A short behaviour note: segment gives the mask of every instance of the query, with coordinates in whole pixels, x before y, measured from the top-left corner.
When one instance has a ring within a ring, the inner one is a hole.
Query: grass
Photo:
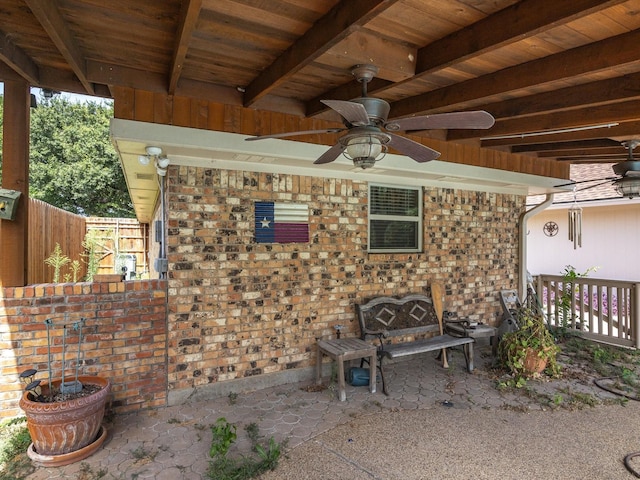
[[[0,423],[0,480],[20,480],[25,478],[36,469],[26,453],[28,447],[31,441],[26,424],[26,418],[21,417]]]

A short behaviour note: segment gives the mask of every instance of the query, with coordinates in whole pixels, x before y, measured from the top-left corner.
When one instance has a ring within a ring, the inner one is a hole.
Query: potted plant
[[[519,379],[527,378],[545,371],[556,374],[559,368],[556,362],[556,356],[559,350],[554,337],[545,324],[544,318],[542,314],[526,307],[521,307],[516,312],[517,330],[506,333],[502,336],[499,345],[499,357],[503,364]]]
[[[27,419],[27,426],[33,442],[27,452],[32,460],[44,466],[59,466],[68,464],[84,459],[96,451],[106,439],[106,429],[102,424],[106,403],[110,395],[110,382],[106,379],[96,376],[79,375],[79,368],[82,362],[81,353],[83,319],[70,327],[63,325],[61,374],[59,379],[53,379],[50,330],[53,324],[50,320],[46,320],[48,343],[48,381],[43,385],[41,380],[33,380],[38,371],[32,369],[22,372],[20,377],[27,385],[19,403]],[[77,355],[75,359],[75,374],[65,375],[67,364],[73,364],[67,358],[67,341],[72,335],[77,343]],[[74,330],[74,334],[69,335],[68,330]]]

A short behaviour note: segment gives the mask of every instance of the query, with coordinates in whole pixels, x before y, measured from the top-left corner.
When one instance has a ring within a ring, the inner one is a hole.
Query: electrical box
[[[133,254],[119,254],[116,258],[115,269],[117,274],[122,274],[125,280],[132,280],[136,279],[136,256]]]
[[[17,209],[18,202],[21,192],[13,190],[4,189],[0,189],[0,219],[10,220],[14,220]]]
[[[155,240],[155,241],[159,243],[163,241],[163,225],[161,220],[157,220],[154,222]]]
[[[166,273],[168,270],[168,260],[165,258],[156,258],[154,264],[155,270],[159,273]]]

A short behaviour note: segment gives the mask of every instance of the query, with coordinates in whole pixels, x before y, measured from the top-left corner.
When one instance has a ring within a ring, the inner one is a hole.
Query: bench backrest
[[[429,296],[422,294],[411,294],[402,298],[384,297],[375,298],[364,304],[356,304],[356,310],[361,332],[361,338],[366,340],[371,337],[383,335],[387,337],[416,335],[430,333],[440,333],[440,326],[432,300]]]

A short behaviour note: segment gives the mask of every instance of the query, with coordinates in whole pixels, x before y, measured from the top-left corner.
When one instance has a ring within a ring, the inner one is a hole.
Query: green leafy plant
[[[257,424],[251,423],[245,429],[252,444],[252,449],[256,456],[241,456],[237,458],[229,458],[227,454],[229,449],[236,439],[236,426],[228,423],[225,418],[221,416],[212,427],[213,437],[210,454],[213,459],[210,463],[208,474],[209,478],[217,480],[240,480],[254,478],[265,472],[276,468],[282,453],[283,445],[279,444],[271,437],[266,446],[258,444],[260,437]]]
[[[82,245],[85,250],[84,261],[86,263],[87,267],[86,281],[91,282],[94,276],[98,271],[101,254],[101,250],[103,249],[103,244],[97,230],[90,230],[85,234],[85,238]]]
[[[559,366],[556,362],[556,358],[559,348],[556,344],[554,337],[546,326],[542,315],[527,308],[521,308],[516,313],[516,320],[519,327],[516,331],[504,334],[499,345],[499,358],[502,364],[513,374],[516,387],[521,387],[525,384],[524,380],[544,370],[553,375],[559,374]]]
[[[216,424],[212,426],[213,439],[210,451],[210,457],[225,456],[231,446],[235,441],[237,437],[236,431],[237,429],[235,425],[231,424],[223,417],[217,419]]]
[[[562,288],[560,296],[556,301],[556,311],[559,319],[557,333],[562,336],[566,336],[575,329],[581,331],[582,329],[582,319],[575,312],[576,295],[578,292],[576,282],[578,279],[587,277],[591,272],[598,269],[595,267],[588,268],[585,272],[580,273],[571,265],[566,265],[563,272]]]
[[[72,261],[71,259],[65,255],[63,253],[59,243],[56,243],[54,250],[45,260],[44,263],[54,268],[54,272],[53,279],[53,283],[58,283],[60,278],[60,272],[62,267]]]

